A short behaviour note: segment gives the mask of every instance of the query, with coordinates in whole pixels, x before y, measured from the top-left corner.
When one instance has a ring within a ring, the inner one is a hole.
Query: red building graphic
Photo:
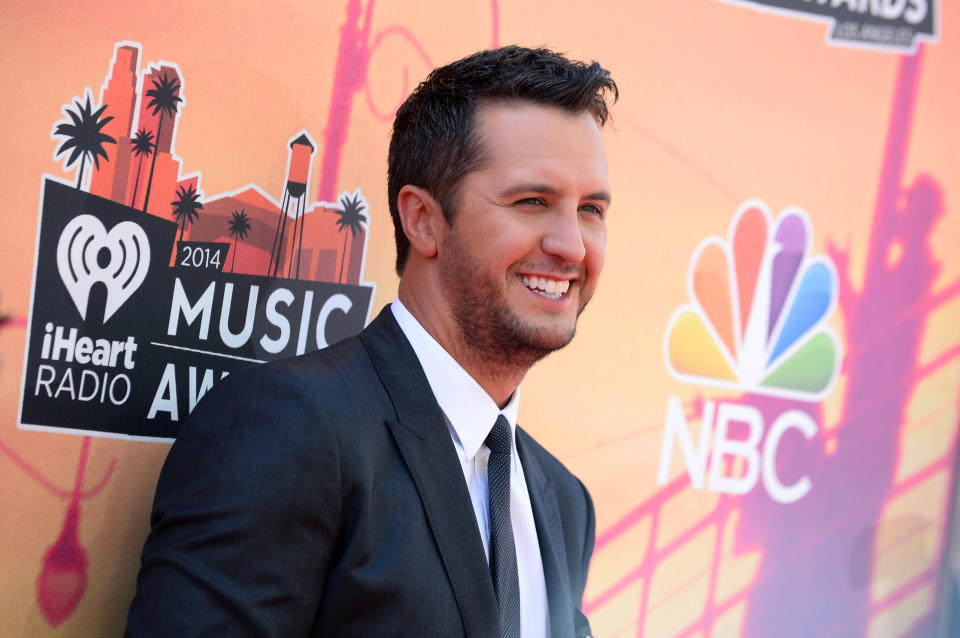
[[[92,174],[90,186],[91,193],[116,201],[125,201],[129,204],[129,198],[123,200],[128,191],[132,150],[131,139],[136,99],[137,68],[139,63],[139,48],[129,45],[117,45],[110,72],[101,92],[100,103],[109,105],[108,110],[114,119],[105,126],[103,132],[117,140],[114,159],[103,162]]]
[[[367,229],[353,217],[353,223],[345,223],[343,203],[309,202],[309,183],[317,145],[305,129],[290,138],[284,191],[279,202],[253,183],[233,191],[202,199],[203,206],[194,222],[185,228],[183,240],[231,243],[228,261],[233,272],[355,284],[361,283]],[[140,46],[130,42],[117,44],[99,103],[106,106],[104,116],[114,116],[102,131],[118,141],[91,176],[90,193],[103,197],[169,220],[179,187],[200,189],[200,174],[181,175],[182,160],[174,154],[177,125],[183,103],[183,80],[177,66],[168,63],[152,64],[139,73]],[[156,89],[165,82],[175,101],[165,112],[156,105]],[[242,238],[230,232],[234,213],[244,213],[250,228]],[[147,152],[135,153],[135,136],[150,136],[153,147]],[[354,212],[367,208],[359,189],[351,195]]]

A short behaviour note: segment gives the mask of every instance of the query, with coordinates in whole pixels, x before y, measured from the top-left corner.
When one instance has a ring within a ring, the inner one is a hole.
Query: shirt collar
[[[489,395],[423,327],[397,297],[391,305],[393,315],[417,356],[436,400],[459,438],[468,461],[475,456],[492,428],[499,414],[503,414],[510,424],[511,434],[514,439],[519,403],[519,389],[515,390],[506,406],[501,410]]]

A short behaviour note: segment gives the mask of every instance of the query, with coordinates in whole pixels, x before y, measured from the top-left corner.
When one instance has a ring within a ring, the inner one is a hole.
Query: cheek
[[[490,262],[509,269],[520,264],[527,264],[532,260],[536,260],[541,250],[541,237],[520,232],[501,234],[489,241],[488,258]]]
[[[605,242],[606,236],[605,229],[583,236],[585,251],[585,255],[584,259],[588,272],[595,278],[599,275],[603,267],[605,258]]]

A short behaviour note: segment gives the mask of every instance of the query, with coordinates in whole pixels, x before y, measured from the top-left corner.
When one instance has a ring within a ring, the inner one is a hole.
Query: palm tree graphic
[[[234,238],[234,246],[231,267],[231,273],[233,273],[238,243],[238,240],[246,237],[251,227],[248,217],[244,209],[239,211],[233,211],[231,220],[228,222],[229,228],[229,235]]]
[[[174,116],[178,109],[178,103],[183,100],[177,93],[181,87],[176,79],[169,79],[165,71],[163,78],[152,78],[153,88],[147,91],[146,95],[152,99],[148,103],[148,108],[152,108],[152,115],[160,115],[155,138],[159,141],[165,115]],[[158,150],[155,145],[146,191],[143,212],[147,211]]]
[[[352,198],[346,194],[341,197],[340,202],[342,209],[335,210],[339,217],[337,221],[338,231],[345,234],[343,253],[338,281],[342,283],[343,272],[346,256],[348,233],[349,229],[349,236],[354,236],[363,229],[363,224],[367,222],[367,218],[360,212],[367,207],[362,201],[360,193],[356,193]]]
[[[154,134],[148,131],[144,128],[140,128],[132,140],[133,152],[135,156],[139,157],[138,169],[131,204],[131,208],[135,208],[135,203],[141,172],[143,159],[145,155],[149,155],[155,149],[156,145],[153,141]]]
[[[185,229],[188,224],[191,224],[198,218],[199,210],[203,208],[203,204],[199,201],[200,195],[192,183],[189,187],[179,186],[176,195],[176,199],[170,204],[173,208],[173,216],[181,226],[181,231],[178,241],[182,241]]]
[[[82,106],[79,100],[75,101],[76,110],[64,106],[64,112],[72,122],[62,122],[57,125],[54,134],[68,138],[60,144],[55,154],[55,158],[72,149],[66,163],[67,169],[81,158],[76,189],[81,189],[85,165],[88,157],[92,159],[96,167],[99,168],[99,156],[103,156],[106,161],[108,157],[103,145],[107,143],[116,144],[116,140],[111,136],[104,133],[100,130],[114,118],[110,116],[100,119],[107,107],[105,104],[95,111],[92,109],[89,89],[86,94],[86,102]]]

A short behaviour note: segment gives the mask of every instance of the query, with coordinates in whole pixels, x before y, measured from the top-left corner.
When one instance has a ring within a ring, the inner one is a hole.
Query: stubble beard
[[[474,265],[454,231],[444,238],[445,254],[458,256],[447,260],[441,270],[441,281],[448,295],[453,316],[460,333],[460,342],[454,345],[458,359],[475,366],[481,366],[492,376],[522,375],[538,361],[569,343],[576,333],[576,322],[565,332],[532,325],[511,308],[498,282],[487,279]],[[585,299],[577,313],[578,317],[586,303]]]

